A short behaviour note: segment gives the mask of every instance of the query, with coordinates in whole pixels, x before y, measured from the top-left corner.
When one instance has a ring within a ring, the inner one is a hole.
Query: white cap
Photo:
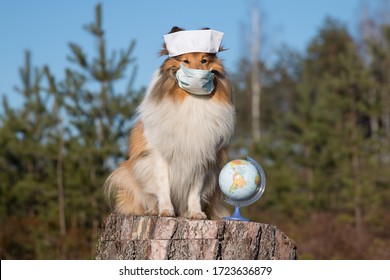
[[[164,35],[164,40],[170,57],[178,56],[185,53],[198,52],[213,53],[217,53],[220,47],[221,43],[224,33],[218,31],[212,30],[184,30]]]

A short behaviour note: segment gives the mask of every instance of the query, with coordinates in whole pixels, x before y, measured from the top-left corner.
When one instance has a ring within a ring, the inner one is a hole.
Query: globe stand
[[[240,212],[240,206],[235,206],[235,209],[232,215],[227,217],[222,218],[225,220],[240,221],[251,221],[248,219],[243,217]]]
[[[248,206],[248,205],[252,204],[258,200],[262,195],[265,189],[266,183],[266,177],[264,171],[260,165],[253,159],[248,156],[247,159],[251,164],[253,164],[259,173],[261,181],[261,182],[252,196],[244,200],[238,200],[228,197],[225,201],[226,203],[231,205],[235,207],[235,209],[232,215],[227,217],[222,218],[225,220],[240,221],[251,221],[248,219],[243,217],[240,212],[240,207]]]

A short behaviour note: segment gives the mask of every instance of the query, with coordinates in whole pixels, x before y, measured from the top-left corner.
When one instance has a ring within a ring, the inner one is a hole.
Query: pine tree
[[[370,87],[367,98],[368,109],[367,114],[369,117],[369,129],[367,133],[369,137],[369,142],[366,148],[370,154],[365,160],[366,164],[369,163],[372,168],[372,172],[366,176],[371,183],[369,200],[365,203],[367,220],[373,232],[385,239],[389,240],[390,225],[390,215],[388,215],[386,209],[390,202],[390,191],[388,187],[390,183],[390,176],[388,171],[390,166],[390,136],[389,132],[390,114],[390,92],[389,88],[390,78],[389,72],[390,62],[390,25],[385,23],[375,26],[377,36],[366,38],[365,45],[366,55],[368,58],[368,63]],[[383,241],[378,238],[375,241],[382,246]],[[381,255],[387,255],[384,251]]]
[[[89,246],[90,252],[94,253],[95,248],[93,244],[97,237],[99,224],[103,213],[108,210],[102,196],[101,188],[112,165],[124,157],[127,149],[127,136],[134,119],[135,110],[143,90],[137,91],[132,90],[132,83],[137,69],[132,69],[129,85],[126,92],[122,94],[115,92],[114,83],[124,77],[128,66],[134,63],[132,52],[136,44],[133,40],[127,49],[118,53],[114,50],[109,58],[107,55],[105,35],[102,26],[102,14],[101,5],[97,4],[95,11],[95,21],[84,28],[97,41],[97,53],[96,57],[89,58],[80,46],[74,43],[69,44],[71,53],[68,58],[73,65],[72,69],[67,69],[65,80],[56,84],[52,82],[50,87],[54,95],[62,96],[63,113],[65,117],[64,121],[69,134],[63,147],[64,153],[61,158],[63,183],[66,202],[67,220],[70,225],[70,234],[77,234],[78,228],[90,228],[90,241],[82,246]],[[50,70],[46,68],[47,77],[51,80]],[[60,132],[62,128],[60,126],[56,129]]]
[[[379,231],[378,222],[373,217],[379,213],[386,219],[381,210],[388,197],[381,187],[388,182],[388,176],[383,174],[383,168],[388,168],[385,159],[387,154],[383,148],[388,142],[385,137],[374,137],[371,132],[370,117],[373,113],[378,113],[378,104],[372,103],[370,94],[373,83],[372,74],[368,70],[352,37],[341,23],[332,19],[327,19],[315,38],[311,42],[304,57],[283,51],[276,63],[263,73],[263,135],[262,142],[249,149],[250,153],[262,163],[268,177],[266,194],[259,204],[248,209],[254,219],[260,216],[261,220],[272,222],[279,220],[293,232],[299,229],[297,237],[298,243],[315,245],[303,248],[318,258],[367,258],[361,250],[377,250],[369,243],[374,233]],[[249,82],[245,77],[244,72],[240,71],[242,78],[236,87],[244,91]],[[321,246],[324,236],[327,235],[328,246]],[[332,225],[338,229],[329,232]],[[386,102],[381,102],[381,106],[388,106]],[[386,74],[382,67],[381,75]],[[382,128],[381,121],[377,127]],[[375,159],[380,159],[381,165]],[[239,107],[244,103],[238,103]]]
[[[291,135],[301,150],[296,160],[303,169],[304,183],[301,187],[305,188],[308,201],[316,212],[335,212],[341,216],[334,215],[334,219],[341,217],[354,227],[357,246],[361,246],[362,238],[364,231],[363,202],[365,190],[370,187],[366,179],[367,166],[364,166],[364,160],[367,156],[367,141],[366,137],[367,125],[365,121],[367,108],[368,74],[354,42],[345,27],[335,20],[327,19],[324,26],[308,47],[306,59],[304,63],[300,93],[297,100],[299,105],[297,113],[292,120],[291,125],[293,133]]]
[[[5,98],[3,102],[4,112],[1,119],[0,138],[1,153],[0,160],[1,185],[2,208],[1,212],[3,232],[1,250],[4,258],[14,258],[20,256],[27,258],[36,258],[43,257],[44,251],[55,245],[49,238],[50,234],[57,235],[50,227],[54,208],[55,190],[52,181],[54,171],[53,164],[55,160],[55,155],[52,151],[52,137],[51,132],[56,126],[58,121],[54,112],[50,106],[51,99],[42,86],[43,71],[38,68],[32,66],[30,51],[25,52],[25,65],[19,70],[22,86],[15,89],[23,96],[24,103],[22,109],[12,109]],[[47,257],[55,257],[48,253]]]
[[[25,65],[20,70],[22,86],[16,90],[21,93],[24,101],[23,108],[15,109],[9,106],[7,99],[3,99],[3,108],[0,115],[0,202],[1,229],[0,234],[0,256],[4,259],[12,258],[23,259],[89,259],[94,255],[99,223],[108,210],[102,196],[101,188],[113,165],[126,155],[127,135],[134,120],[135,110],[144,89],[133,91],[132,86],[136,71],[132,69],[127,90],[123,93],[119,93],[114,90],[114,83],[129,74],[126,70],[134,61],[132,54],[135,45],[134,40],[125,51],[115,52],[108,58],[106,52],[106,42],[102,28],[101,5],[96,5],[96,19],[92,24],[86,25],[86,29],[97,41],[97,56],[90,59],[80,46],[74,43],[69,44],[71,54],[69,58],[73,65],[72,69],[65,69],[65,79],[55,78],[48,65],[42,68],[32,67],[30,53],[26,52]]]

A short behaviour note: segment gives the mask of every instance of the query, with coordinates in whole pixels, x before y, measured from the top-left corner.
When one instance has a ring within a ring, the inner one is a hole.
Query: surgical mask
[[[187,68],[182,64],[180,64],[180,69],[176,73],[176,77],[178,81],[178,85],[187,92],[198,95],[208,95],[213,91],[214,87],[213,79],[214,75],[211,70],[203,70]]]

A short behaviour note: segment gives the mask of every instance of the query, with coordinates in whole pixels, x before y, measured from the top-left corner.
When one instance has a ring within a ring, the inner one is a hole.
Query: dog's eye
[[[189,64],[189,60],[187,59],[186,59],[182,61],[183,63],[188,64]]]
[[[201,60],[202,65],[203,64],[204,64],[208,62],[208,60],[204,58]]]

